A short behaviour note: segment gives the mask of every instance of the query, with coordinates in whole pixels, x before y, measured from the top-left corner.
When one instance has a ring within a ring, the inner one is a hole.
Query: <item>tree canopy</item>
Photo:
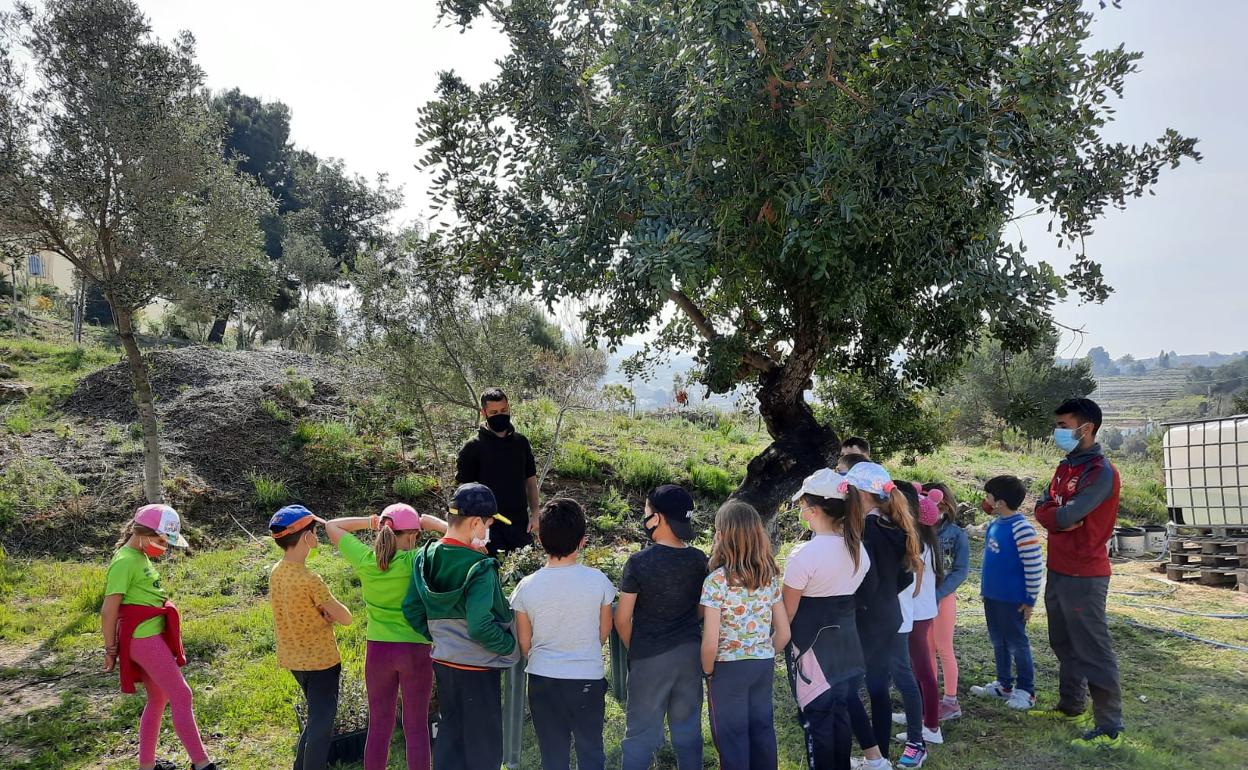
[[[1163,169],[1197,156],[1194,140],[1167,129],[1154,142],[1133,146],[1106,140],[1102,133],[1140,55],[1123,49],[1087,50],[1091,14],[1068,0],[760,2],[756,0],[630,0],[439,0],[442,12],[464,26],[485,17],[505,30],[511,45],[496,77],[474,88],[452,72],[441,74],[436,98],[421,111],[418,137],[434,175],[434,202],[457,215],[446,231],[464,267],[486,286],[503,282],[534,290],[549,303],[570,296],[585,302],[588,331],[613,343],[660,325],[652,353],[693,346],[700,354],[702,384],[719,393],[745,382],[757,385],[761,412],[778,445],[749,472],[788,479],[822,464],[836,449],[835,436],[817,428],[802,395],[818,371],[900,383],[880,390],[904,394],[949,380],[985,327],[1015,351],[1040,343],[1053,327],[1054,304],[1069,295],[1100,302],[1111,291],[1082,243],[1104,211],[1150,190]],[[1069,268],[1031,260],[1002,234],[1008,222],[1030,214],[1047,216],[1058,242],[1076,247]]]

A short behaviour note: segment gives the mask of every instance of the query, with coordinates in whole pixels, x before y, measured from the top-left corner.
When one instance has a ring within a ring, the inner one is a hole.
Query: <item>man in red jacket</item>
[[[1055,444],[1066,453],[1035,512],[1036,521],[1048,531],[1048,569],[1045,596],[1050,644],[1059,661],[1059,699],[1055,709],[1030,712],[1038,716],[1061,718],[1089,729],[1073,744],[1088,748],[1115,749],[1123,746],[1121,700],[1118,670],[1107,623],[1106,601],[1111,572],[1106,543],[1113,536],[1119,502],[1120,480],[1118,472],[1104,456],[1095,438],[1103,420],[1100,406],[1085,397],[1066,401],[1056,409]],[[1084,714],[1088,693],[1093,703],[1092,722]]]

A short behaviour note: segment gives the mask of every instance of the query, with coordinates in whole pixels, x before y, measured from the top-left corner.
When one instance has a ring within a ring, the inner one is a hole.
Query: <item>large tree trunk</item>
[[[836,433],[818,423],[803,394],[808,387],[813,361],[806,365],[791,356],[786,365],[762,375],[758,394],[759,410],[773,442],[749,462],[745,479],[734,495],[754,506],[767,522],[798,490],[804,478],[819,469],[829,467],[835,462],[840,446]]]
[[[214,319],[214,323],[209,332],[206,342],[209,344],[219,344],[223,342],[228,322],[228,316]]]
[[[161,455],[159,442],[158,427],[148,369],[135,338],[130,310],[120,308],[110,300],[117,330],[129,364],[134,388],[134,397],[143,432],[144,444],[144,493],[148,503],[163,503],[163,494],[161,474]]]

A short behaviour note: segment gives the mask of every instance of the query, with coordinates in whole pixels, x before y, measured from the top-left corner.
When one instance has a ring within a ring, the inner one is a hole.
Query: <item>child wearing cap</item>
[[[708,566],[711,570],[704,582],[700,602],[704,612],[701,658],[706,683],[710,725],[722,770],[774,770],[777,765],[777,746],[773,715],[773,687],[776,649],[783,649],[790,637],[789,621],[782,600],[779,570],[762,519],[751,504],[731,499],[716,512],[714,538]]]
[[[603,737],[606,684],[602,647],[612,628],[611,605],[615,597],[615,587],[601,571],[578,563],[578,556],[586,541],[586,519],[583,509],[574,499],[560,498],[549,501],[540,512],[538,537],[547,554],[546,566],[521,580],[511,597],[520,649],[527,661],[530,710],[544,770],[569,770],[571,762],[570,746],[575,743],[578,770],[604,770],[605,764]]]
[[[488,530],[495,520],[508,524],[508,520],[499,514],[495,498],[489,488],[479,483],[466,483],[457,488],[450,506],[446,536],[416,551],[409,587],[402,608],[403,615],[414,632],[432,640],[433,672],[437,682],[441,720],[433,764],[440,770],[496,770],[502,763],[501,672],[519,661],[520,652],[512,628],[513,614],[502,592],[496,559],[472,547],[473,540],[487,540]]]
[[[379,516],[338,518],[325,523],[326,534],[358,576],[367,615],[365,677],[369,711],[369,723],[364,760],[364,770],[385,770],[395,724],[399,692],[403,692],[403,715],[407,770],[429,770],[430,752],[428,729],[428,707],[432,689],[432,672],[428,636],[413,629],[403,617],[403,603],[414,568],[415,548],[422,530],[446,531],[447,523],[436,517],[418,514],[411,506],[399,503],[386,507]],[[371,549],[354,536],[353,532],[372,529],[377,533]]]
[[[677,485],[663,485],[651,491],[646,502],[642,522],[651,543],[628,559],[623,570],[614,624],[629,653],[628,698],[626,716],[626,733],[621,745],[623,770],[646,770],[663,742],[663,724],[666,719],[679,770],[701,769],[703,748],[701,728],[702,683],[701,679],[699,602],[708,570],[706,554],[688,544],[694,539],[693,521],[694,505],[689,493]]]
[[[850,766],[851,726],[863,747],[868,769],[888,767],[864,710],[857,721],[850,721],[850,702],[857,702],[864,671],[863,655],[856,623],[855,593],[876,574],[862,537],[864,524],[861,511],[846,504],[848,489],[843,477],[827,468],[808,476],[793,499],[803,526],[812,532],[812,539],[795,547],[785,562],[782,591],[785,608],[791,618],[792,640],[787,656],[789,683],[799,707],[799,719],[806,735],[807,765],[812,770],[841,770]]]
[[[139,728],[139,770],[167,769],[175,767],[174,763],[155,758],[164,708],[169,706],[175,731],[196,770],[217,769],[204,749],[194,715],[192,693],[179,668],[187,663],[180,636],[180,615],[168,598],[151,560],[164,554],[169,546],[186,547],[187,543],[180,533],[180,519],[174,508],[161,504],[142,505],[124,529],[107,572],[101,616],[101,626],[105,651],[104,671],[110,671],[119,664],[122,692],[135,693],[135,682],[143,682],[147,697]]]
[[[269,532],[284,556],[270,571],[269,596],[273,613],[278,665],[290,671],[307,702],[307,715],[297,746],[294,770],[324,770],[327,766],[330,742],[337,709],[341,660],[334,636],[333,624],[351,625],[351,611],[335,598],[321,577],[307,569],[306,561],[317,545],[316,525],[323,521],[302,505],[290,505],[278,510],[269,521]]]

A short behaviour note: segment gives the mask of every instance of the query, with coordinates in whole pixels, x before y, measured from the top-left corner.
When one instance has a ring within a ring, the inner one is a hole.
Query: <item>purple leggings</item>
[[[207,758],[193,712],[191,690],[183,677],[167,644],[160,635],[131,640],[130,647],[130,659],[142,670],[147,702],[141,716],[139,758],[140,765],[151,765],[155,762],[160,729],[166,705],[170,707],[174,730],[187,752],[191,761],[196,764],[204,762]]]
[[[403,698],[403,725],[406,742],[407,770],[429,770],[431,761],[428,731],[428,711],[432,688],[431,645],[419,643],[367,641],[365,675],[369,709],[369,722],[364,761],[364,770],[383,770],[387,767],[391,740],[396,721],[398,697],[401,689]]]

